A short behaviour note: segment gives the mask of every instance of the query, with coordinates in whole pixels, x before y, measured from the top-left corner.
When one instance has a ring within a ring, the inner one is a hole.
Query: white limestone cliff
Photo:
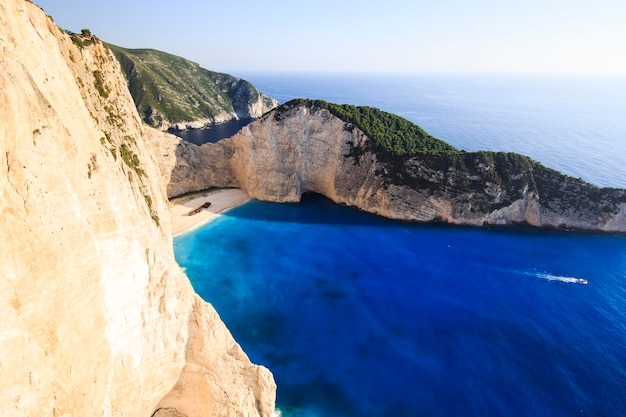
[[[394,219],[427,222],[433,221],[474,226],[524,224],[542,227],[626,232],[626,190],[601,189],[563,175],[539,165],[519,167],[512,163],[496,168],[504,171],[511,184],[505,185],[493,181],[490,172],[496,169],[480,153],[463,155],[467,169],[458,169],[435,155],[403,157],[373,151],[370,139],[359,128],[351,127],[325,109],[302,105],[284,105],[245,127],[231,138],[199,146],[166,137],[154,142],[155,150],[171,196],[212,187],[241,187],[253,198],[277,202],[298,201],[304,192],[320,193],[336,202]]]
[[[4,0],[0,5],[0,236],[0,416],[271,416],[274,407],[275,385],[268,369],[251,364],[210,305],[199,299],[173,257],[164,184],[145,136],[162,134],[142,125],[117,62],[102,42],[89,38],[81,49],[39,8],[25,0]]]

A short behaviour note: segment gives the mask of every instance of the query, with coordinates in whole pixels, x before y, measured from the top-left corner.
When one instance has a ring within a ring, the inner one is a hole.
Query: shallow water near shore
[[[301,204],[275,204],[253,201],[234,209],[195,232],[175,238],[175,253],[201,297],[212,303],[252,361],[270,367],[278,384],[278,405],[284,416],[523,416],[626,416],[626,237],[619,236],[557,232],[526,228],[486,229],[395,222],[336,205],[319,196],[305,196]]]

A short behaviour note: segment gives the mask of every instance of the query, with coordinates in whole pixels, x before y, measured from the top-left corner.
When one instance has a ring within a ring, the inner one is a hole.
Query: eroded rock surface
[[[162,134],[142,125],[117,62],[104,44],[89,36],[72,41],[41,9],[26,0],[4,0],[0,5],[0,236],[0,416],[151,416],[162,404],[185,416],[271,416],[276,385],[267,369],[251,364],[210,305],[199,299],[173,257],[165,188],[154,157],[145,140],[146,134]]]
[[[279,202],[298,201],[304,192],[320,193],[336,202],[395,219],[428,222],[432,221],[470,225],[507,225],[519,223],[542,227],[626,232],[626,191],[619,189],[602,189],[547,168],[521,155],[498,153],[462,153],[454,156],[426,154],[409,156],[395,155],[378,147],[359,129],[346,123],[323,108],[304,105],[284,105],[247,126],[231,138],[199,147],[182,141],[163,138],[155,143],[162,172],[168,179],[168,196],[214,187],[241,187],[252,197],[262,200]]]

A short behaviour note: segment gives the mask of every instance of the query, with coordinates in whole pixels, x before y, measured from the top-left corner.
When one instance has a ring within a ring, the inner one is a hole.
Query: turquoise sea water
[[[622,236],[545,231],[527,228],[489,229],[411,224],[391,221],[335,205],[320,196],[305,196],[301,204],[273,204],[254,201],[232,210],[205,227],[175,238],[175,253],[198,293],[215,307],[251,359],[272,369],[278,385],[278,406],[286,416],[626,416],[626,237]],[[578,150],[577,139],[590,131],[610,143],[601,152],[597,147],[584,152],[602,160],[598,171],[589,166],[576,175],[586,155],[577,153],[560,162],[573,174],[603,185],[625,185],[624,121],[618,118],[611,126],[582,119],[584,98],[579,97],[575,109],[554,107],[554,96],[543,99],[544,111],[538,111],[539,96],[529,108],[514,111],[537,121],[522,122],[507,111],[507,117],[475,116],[501,112],[509,96],[528,94],[530,87],[509,86],[500,96],[494,87],[481,94],[494,96],[480,107],[476,92],[468,98],[457,92],[425,112],[442,132],[454,132],[457,147],[468,149],[476,142],[507,147],[560,140],[562,145]],[[494,122],[493,132],[519,132],[520,122],[545,130],[546,112],[570,113],[574,125],[595,126],[569,138],[572,126],[551,122],[562,130],[551,131],[550,141],[525,132],[526,139],[465,138],[471,132],[481,132],[480,118]],[[306,82],[293,82],[293,95],[305,95],[296,87],[313,89],[322,98],[345,94],[345,101],[364,105],[370,89],[359,90],[347,80]],[[404,97],[421,97],[419,92],[389,88],[386,94],[376,93],[374,99],[388,101],[410,113],[416,104],[408,99],[405,108],[399,102]],[[280,96],[252,77],[247,77],[263,91],[285,101],[290,91]],[[456,91],[478,90],[460,84]],[[608,103],[602,115],[615,111]],[[451,117],[466,114],[457,124]],[[576,97],[575,90],[569,89],[569,100]]]

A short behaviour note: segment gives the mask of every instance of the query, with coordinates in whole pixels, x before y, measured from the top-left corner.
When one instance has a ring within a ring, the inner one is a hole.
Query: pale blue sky
[[[81,0],[35,0],[61,27],[77,32],[86,27],[107,42],[130,48],[152,48],[176,54],[197,62],[208,69],[233,73],[259,71],[396,72],[466,72],[626,74],[626,0],[427,0],[367,0],[343,2],[339,0],[296,1],[290,0],[221,1],[191,0],[166,1],[124,0],[89,1]]]

